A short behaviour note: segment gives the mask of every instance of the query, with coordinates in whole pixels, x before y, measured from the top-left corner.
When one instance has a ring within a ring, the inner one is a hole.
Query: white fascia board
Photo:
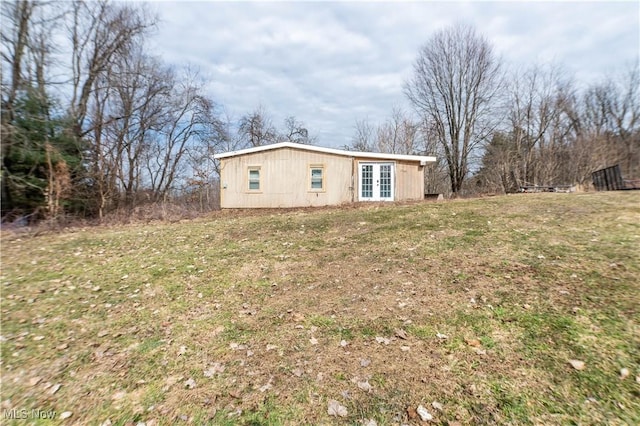
[[[392,154],[349,151],[303,144],[299,144],[291,142],[282,142],[278,143],[234,151],[213,155],[215,159],[220,159],[249,154],[259,152],[283,148],[290,148],[331,154],[350,157],[361,157],[378,159],[395,160],[418,161],[423,165],[429,162],[435,162],[436,158],[432,156],[424,156],[410,155]]]

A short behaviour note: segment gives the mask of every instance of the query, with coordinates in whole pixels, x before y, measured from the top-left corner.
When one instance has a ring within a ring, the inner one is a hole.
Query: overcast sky
[[[320,146],[341,147],[351,142],[356,120],[368,118],[373,123],[381,122],[389,116],[394,105],[410,111],[410,106],[403,94],[403,83],[411,76],[413,63],[420,47],[437,31],[459,22],[472,25],[493,44],[497,52],[510,67],[552,63],[560,65],[579,82],[587,83],[629,67],[637,60],[640,50],[640,1],[611,2],[488,2],[484,1],[458,2],[225,2],[205,1],[191,2],[163,1],[151,5],[161,19],[159,31],[153,38],[152,49],[171,64],[190,64],[209,80],[210,95],[236,119],[262,105],[269,113],[275,125],[281,127],[285,117],[292,115],[305,124]]]

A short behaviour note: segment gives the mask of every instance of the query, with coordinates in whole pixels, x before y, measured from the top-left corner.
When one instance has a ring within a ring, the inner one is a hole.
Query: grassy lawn
[[[420,424],[414,409],[421,404],[433,415],[435,424],[640,424],[640,192],[583,194],[525,194],[474,200],[398,205],[368,205],[297,211],[220,212],[208,218],[180,223],[80,229],[35,237],[3,233],[1,282],[2,424],[24,424],[5,418],[13,410],[28,410],[32,423],[51,424],[31,417],[31,409],[56,411],[55,423],[102,424],[243,424],[247,425],[312,424]],[[328,416],[330,399],[346,408],[346,417]],[[570,359],[585,362],[582,369],[573,368]],[[71,418],[60,420],[62,412],[71,412]]]

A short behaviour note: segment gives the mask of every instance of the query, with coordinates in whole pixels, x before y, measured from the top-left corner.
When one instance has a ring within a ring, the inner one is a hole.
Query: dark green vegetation
[[[468,201],[275,212],[221,212],[208,218],[183,223],[84,229],[32,238],[6,233],[2,235],[2,408],[39,408],[73,412],[71,420],[83,423],[144,421],[148,424],[172,424],[192,419],[195,424],[357,424],[373,418],[380,424],[418,423],[406,409],[424,405],[441,424],[638,424],[640,420],[640,288],[640,193],[515,195]],[[347,418],[329,417],[326,406],[332,398],[347,408]],[[569,359],[585,362],[582,371],[571,367]],[[434,400],[442,405],[442,412],[432,407]],[[620,378],[622,368],[628,369],[628,377]]]

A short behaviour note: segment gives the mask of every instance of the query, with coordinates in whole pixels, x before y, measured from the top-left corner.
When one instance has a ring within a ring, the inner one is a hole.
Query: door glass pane
[[[361,190],[363,198],[371,198],[373,195],[373,165],[361,165]]]
[[[380,198],[392,198],[391,189],[391,165],[387,164],[382,164],[384,165],[380,165]]]

